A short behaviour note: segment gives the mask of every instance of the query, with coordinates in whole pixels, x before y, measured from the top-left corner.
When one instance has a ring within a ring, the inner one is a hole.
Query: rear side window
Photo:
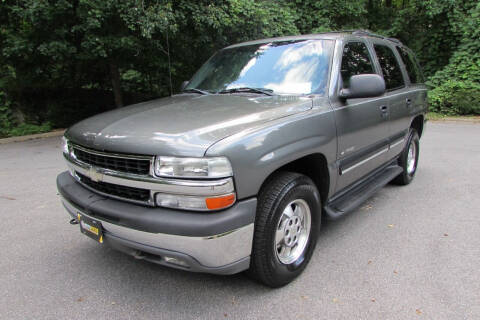
[[[345,45],[343,52],[341,68],[341,74],[343,82],[343,87],[348,89],[349,85],[349,81],[351,76],[361,74],[370,74],[375,73],[370,55],[366,46],[363,42],[350,42]]]
[[[422,74],[413,54],[405,49],[397,46],[396,48],[402,59],[403,63],[404,63],[411,82],[411,83],[415,84],[416,83],[420,83],[424,82]]]
[[[398,62],[395,56],[393,51],[388,47],[383,45],[379,45],[375,44],[374,47],[382,70],[386,85],[386,90],[392,90],[397,89],[404,86],[404,82],[401,70]]]

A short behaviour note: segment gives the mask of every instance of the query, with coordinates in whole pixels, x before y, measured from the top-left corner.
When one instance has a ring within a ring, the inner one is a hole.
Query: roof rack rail
[[[382,36],[383,35],[376,34],[368,30],[364,30],[358,29],[360,30],[356,30],[352,31],[352,35],[365,36],[375,37],[378,38],[391,41],[400,44],[402,44],[400,40],[395,38]]]
[[[322,34],[337,33],[351,33],[355,31],[356,30],[337,30],[335,31],[327,31],[316,33],[317,34]]]
[[[400,40],[396,38],[389,37],[385,39],[387,39],[387,40],[400,44],[402,44]]]
[[[382,36],[374,33],[369,30],[361,29],[356,29],[358,30],[353,30],[352,33],[354,35],[365,35],[377,37],[381,38],[385,38]]]

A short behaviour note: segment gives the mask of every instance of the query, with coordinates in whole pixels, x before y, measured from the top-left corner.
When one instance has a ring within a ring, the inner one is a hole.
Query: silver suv
[[[63,151],[69,171],[58,175],[57,186],[72,224],[80,224],[81,232],[101,243],[108,244],[137,258],[184,270],[222,274],[234,274],[248,269],[251,276],[274,288],[289,283],[305,269],[314,251],[322,217],[334,219],[352,211],[381,187],[390,182],[406,185],[414,178],[419,156],[419,139],[422,135],[427,107],[427,92],[421,71],[412,52],[398,41],[363,31],[352,31],[267,39],[236,44],[221,50],[208,60],[178,94],[97,115],[73,126],[65,133]]]

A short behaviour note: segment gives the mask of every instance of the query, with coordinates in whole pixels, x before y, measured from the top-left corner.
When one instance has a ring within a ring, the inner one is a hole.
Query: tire
[[[301,274],[309,262],[315,247],[321,222],[321,202],[318,190],[312,180],[306,176],[296,173],[280,172],[269,179],[259,194],[255,224],[254,239],[249,273],[252,277],[266,285],[274,288],[284,286]]]
[[[404,149],[400,155],[398,162],[399,166],[401,166],[403,170],[393,181],[395,184],[402,185],[408,185],[414,178],[416,171],[418,163],[419,155],[419,138],[418,134],[416,130],[410,127],[409,136],[407,142]],[[410,155],[414,162],[409,162],[409,153],[412,149],[413,147],[413,157]]]

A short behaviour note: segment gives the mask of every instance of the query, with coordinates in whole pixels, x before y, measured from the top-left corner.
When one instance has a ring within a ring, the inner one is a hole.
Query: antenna
[[[171,77],[171,65],[170,56],[169,43],[168,30],[168,26],[167,28],[166,34],[167,48],[168,63],[169,75],[169,79],[170,91],[170,95],[173,96],[172,75]]]

